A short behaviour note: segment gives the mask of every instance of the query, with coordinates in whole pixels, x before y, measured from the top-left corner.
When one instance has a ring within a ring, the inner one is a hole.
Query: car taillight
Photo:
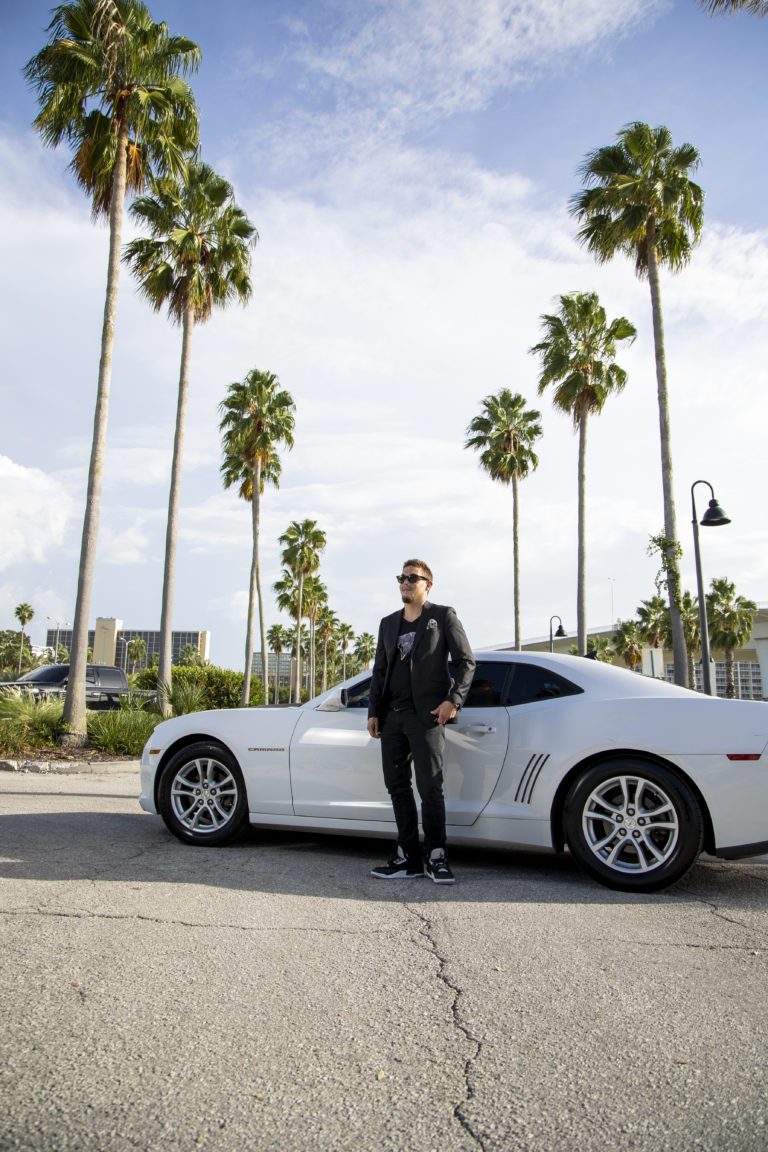
[[[760,752],[755,754],[727,754],[727,758],[731,761],[756,761],[760,759],[761,755]]]

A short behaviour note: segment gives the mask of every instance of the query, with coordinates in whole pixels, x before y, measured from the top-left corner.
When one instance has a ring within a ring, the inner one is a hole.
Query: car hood
[[[302,713],[302,709],[298,707],[276,707],[272,708],[255,708],[221,709],[190,713],[161,722],[153,731],[148,744],[153,748],[164,748],[183,736],[200,734],[206,737],[219,737],[226,744],[245,742],[255,736],[261,742],[269,744],[288,740]]]

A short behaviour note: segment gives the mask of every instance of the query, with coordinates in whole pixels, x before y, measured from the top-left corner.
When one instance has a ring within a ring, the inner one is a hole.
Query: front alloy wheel
[[[628,757],[598,765],[586,771],[570,788],[564,810],[564,827],[569,848],[582,868],[601,883],[622,891],[655,892],[676,883],[689,871],[702,850],[704,826],[699,802],[687,784],[664,766]]]
[[[184,842],[196,845],[221,845],[233,839],[247,820],[247,800],[242,775],[234,758],[220,745],[209,743],[201,743],[187,747],[174,755],[163,770],[158,793],[158,805],[162,818],[171,832]]]

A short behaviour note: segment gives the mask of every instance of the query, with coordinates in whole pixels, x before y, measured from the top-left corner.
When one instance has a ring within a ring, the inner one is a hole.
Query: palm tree
[[[354,631],[350,625],[345,623],[340,623],[337,628],[336,635],[339,647],[342,657],[342,680],[346,679],[346,663],[347,653],[351,644],[355,640],[355,635]]]
[[[727,13],[741,11],[746,11],[759,16],[768,15],[768,0],[699,0],[702,7],[712,14]]]
[[[298,580],[294,573],[287,568],[283,568],[280,577],[272,586],[276,597],[276,603],[279,611],[284,612],[296,620],[298,609]],[[289,690],[289,700],[294,700],[294,672],[292,668]],[[291,642],[285,647],[293,652],[296,646],[295,639],[295,627],[294,629]]]
[[[612,638],[614,650],[623,660],[626,665],[634,671],[641,662],[643,641],[637,620],[619,620]]]
[[[21,631],[19,653],[18,670],[20,676],[22,669],[24,638],[24,627],[34,618],[34,611],[28,603],[22,602],[14,609],[14,615],[19,622]]]
[[[85,673],[89,619],[98,532],[119,277],[124,202],[128,192],[139,191],[159,175],[184,173],[187,155],[198,145],[198,118],[191,87],[180,77],[198,68],[200,49],[189,39],[171,36],[165,23],[155,23],[141,0],[72,0],[53,9],[47,45],[26,64],[25,77],[37,91],[40,109],[34,124],[46,144],[54,147],[67,142],[75,152],[70,166],[77,180],[91,198],[93,217],[108,216],[110,234],[107,279],[96,402],[71,647],[71,668],[64,705],[65,743],[77,746],[85,742]]]
[[[147,647],[145,640],[141,637],[134,637],[127,643],[127,654],[132,663],[132,674],[135,673],[137,663],[144,659],[146,655]]]
[[[589,153],[581,169],[586,188],[572,198],[571,209],[580,222],[579,238],[602,264],[618,253],[632,256],[638,276],[648,277],[651,295],[660,431],[666,565],[676,683],[687,686],[687,665],[684,636],[680,614],[680,581],[672,464],[669,408],[659,267],[664,264],[675,273],[687,263],[702,232],[704,191],[689,178],[699,162],[699,152],[689,143],[674,148],[669,130],[663,126],[653,128],[639,121],[626,125],[618,134],[617,143]]]
[[[538,458],[532,447],[542,434],[539,411],[526,408],[526,402],[519,393],[513,394],[504,387],[498,394],[487,396],[483,402],[481,414],[473,418],[467,428],[464,447],[480,451],[480,466],[495,480],[512,487],[513,541],[513,601],[515,650],[521,650],[519,555],[519,482],[538,466]]]
[[[290,450],[293,446],[295,404],[290,394],[280,388],[279,380],[273,373],[251,369],[242,382],[230,384],[226,398],[219,407],[223,414],[220,426],[223,436],[224,460],[222,470],[225,488],[239,483],[239,495],[251,503],[252,546],[242,703],[245,707],[249,699],[253,648],[254,598],[258,600],[259,625],[261,644],[264,699],[268,703],[267,635],[260,567],[259,541],[260,519],[260,498],[267,482],[278,486],[280,469],[277,447],[283,444]]]
[[[723,650],[725,658],[726,686],[726,696],[731,699],[736,695],[734,677],[734,651],[747,643],[751,634],[757,606],[754,602],[740,595],[736,597],[734,584],[724,578],[713,578],[711,582],[711,592],[706,596],[709,627],[713,647]]]
[[[279,624],[274,624],[267,630],[267,641],[269,648],[275,655],[274,698],[275,705],[279,704],[279,673],[280,657],[287,649],[291,642],[291,631]],[[268,696],[265,696],[265,702],[268,703]]]
[[[363,632],[358,635],[355,642],[354,655],[361,665],[361,670],[370,667],[375,657],[376,647],[376,639],[371,633]]]
[[[314,696],[316,692],[316,627],[319,615],[328,602],[328,595],[326,587],[316,574],[312,574],[305,577],[303,595],[303,607],[304,617],[308,619],[310,627],[309,652],[309,659],[310,665],[309,672],[310,696]]]
[[[541,316],[544,338],[530,350],[541,356],[542,366],[537,389],[541,395],[549,384],[555,387],[553,401],[555,406],[572,417],[574,429],[579,433],[578,467],[577,641],[579,655],[587,653],[586,593],[586,453],[588,416],[601,413],[609,394],[621,392],[626,382],[626,372],[613,360],[618,342],[634,341],[636,330],[627,318],[619,317],[609,323],[596,293],[574,293],[559,296],[558,312]]]
[[[125,259],[139,283],[141,291],[157,312],[166,306],[171,320],[183,328],[173,455],[168,506],[161,617],[159,684],[170,683],[172,659],[172,618],[180,488],[193,327],[210,319],[214,306],[225,307],[234,300],[244,303],[251,297],[250,248],[257,238],[256,230],[234,200],[233,188],[207,165],[196,161],[190,163],[186,178],[179,182],[168,180],[158,185],[154,194],[137,199],[131,207],[131,215],[149,229],[150,237],[137,239],[126,245]],[[165,715],[169,710],[160,688],[158,700]]]
[[[698,605],[698,600],[686,589],[682,594],[679,606],[686,646],[688,674],[688,683],[690,688],[694,689],[696,685],[694,657],[694,651],[700,648],[700,629]]]
[[[669,606],[661,596],[657,594],[649,600],[643,600],[637,610],[638,626],[640,635],[643,640],[650,648],[655,649],[668,647],[671,639],[670,618],[670,611]]]
[[[279,538],[279,542],[283,547],[282,560],[297,581],[296,618],[296,648],[297,670],[294,702],[300,703],[301,681],[301,647],[299,637],[304,604],[303,605],[304,584],[306,577],[316,572],[319,566],[319,558],[326,545],[326,534],[317,527],[317,521],[305,518],[302,522],[292,521],[286,531]]]
[[[323,667],[321,685],[321,692],[326,692],[328,681],[328,652],[329,644],[335,640],[339,624],[336,614],[326,606],[321,612],[316,627],[316,635],[323,647]]]

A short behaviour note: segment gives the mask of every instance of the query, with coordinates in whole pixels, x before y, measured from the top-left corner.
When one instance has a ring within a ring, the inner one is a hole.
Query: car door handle
[[[459,727],[458,731],[469,734],[478,736],[495,733],[497,730],[495,726],[476,724],[472,724],[473,725]]]

